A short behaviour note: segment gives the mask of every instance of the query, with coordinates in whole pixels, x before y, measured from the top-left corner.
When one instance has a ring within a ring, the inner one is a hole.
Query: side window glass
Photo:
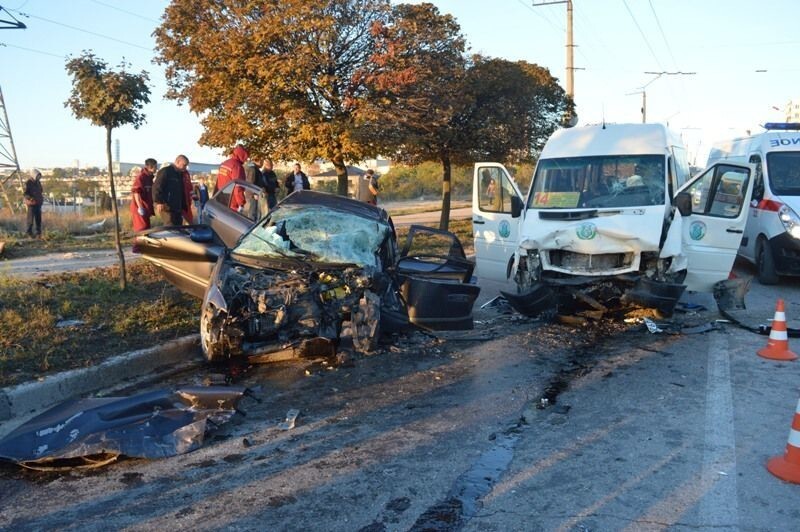
[[[711,189],[713,182],[714,173],[711,171],[707,171],[690,186],[688,191],[692,198],[692,213],[697,214],[703,214],[707,213],[708,199],[711,193]]]
[[[232,186],[227,186],[219,191],[217,195],[214,196],[213,200],[226,207],[229,207]]]
[[[737,218],[741,210],[744,198],[744,192],[746,189],[749,172],[734,168],[722,166],[718,168],[718,175],[720,175],[719,183],[713,196],[709,214],[722,217],[731,218]]]
[[[764,185],[762,169],[762,162],[759,155],[754,155],[750,157],[749,162],[755,165],[755,172],[753,190],[753,199],[759,200],[763,199],[764,191]]]
[[[506,213],[511,214],[511,201],[512,197],[517,195],[511,182],[501,168],[494,167],[479,168],[479,189],[478,193],[480,210],[488,212]]]

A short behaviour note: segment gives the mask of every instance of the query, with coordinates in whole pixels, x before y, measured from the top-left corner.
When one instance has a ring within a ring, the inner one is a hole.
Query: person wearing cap
[[[365,202],[373,205],[377,205],[377,199],[379,187],[378,186],[377,177],[372,169],[368,169],[359,179],[358,194],[358,199]]]
[[[30,237],[41,237],[41,229],[42,221],[41,212],[43,201],[43,188],[41,182],[41,172],[34,169],[33,176],[26,181],[24,193],[24,202],[27,208],[27,229],[26,234]],[[35,224],[35,235],[33,231]]]

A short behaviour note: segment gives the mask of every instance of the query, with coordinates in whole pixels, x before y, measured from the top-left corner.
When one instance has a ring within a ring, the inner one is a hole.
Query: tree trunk
[[[348,196],[349,180],[346,167],[343,156],[341,154],[337,154],[332,160],[335,169],[337,174],[337,194],[346,197]]]
[[[441,155],[441,160],[443,167],[442,194],[442,205],[439,230],[449,231],[449,221],[451,198],[451,164],[449,152],[443,152]]]
[[[127,283],[125,261],[124,254],[121,243],[120,228],[120,224],[116,193],[113,175],[111,143],[111,138],[112,128],[106,127],[106,145],[110,190],[113,208],[114,218],[115,241],[120,265],[120,286],[123,291],[127,288]]]

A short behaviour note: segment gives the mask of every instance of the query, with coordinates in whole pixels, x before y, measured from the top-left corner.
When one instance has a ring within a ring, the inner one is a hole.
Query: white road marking
[[[702,475],[704,485],[709,487],[700,502],[700,525],[738,528],[738,505],[737,501],[735,441],[729,342],[727,335],[718,333],[709,336],[708,369],[706,394],[705,429]]]

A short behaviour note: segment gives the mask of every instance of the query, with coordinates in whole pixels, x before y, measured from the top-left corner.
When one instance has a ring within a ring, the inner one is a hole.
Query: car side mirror
[[[685,191],[681,191],[675,198],[675,204],[681,216],[687,216],[691,215],[692,211],[692,195]]]
[[[518,196],[514,195],[511,198],[511,212],[512,218],[516,218],[520,217],[523,209],[523,202]]]

